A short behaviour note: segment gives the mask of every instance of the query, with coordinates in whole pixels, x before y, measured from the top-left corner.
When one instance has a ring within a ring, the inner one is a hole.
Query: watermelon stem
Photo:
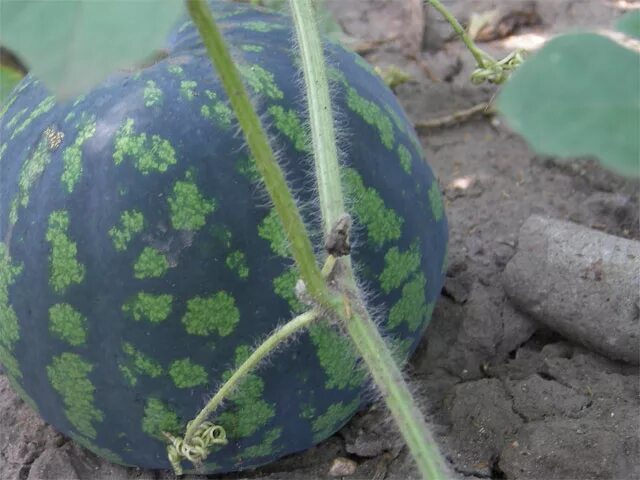
[[[334,310],[344,325],[352,341],[367,367],[409,448],[423,477],[432,480],[445,479],[444,463],[431,433],[422,414],[414,400],[400,370],[374,322],[366,310],[357,286],[348,254],[337,261],[345,267],[337,271],[344,283],[345,290]],[[311,128],[318,189],[326,239],[326,244],[335,243],[332,239],[338,229],[346,237],[345,247],[349,246],[348,237],[350,218],[345,222],[345,210],[337,152],[332,110],[323,52],[312,0],[289,0],[298,40],[304,73]],[[355,308],[351,308],[351,299],[355,300]],[[342,223],[346,230],[340,228]]]
[[[450,25],[466,46],[476,60],[478,67],[483,68],[487,67],[496,61],[490,55],[478,47],[470,37],[453,14],[438,0],[426,0],[429,4],[441,14]]]
[[[276,159],[266,134],[254,109],[237,67],[233,60],[222,35],[214,20],[205,0],[186,0],[187,9],[201,36],[210,58],[218,74],[235,113],[259,172],[277,213],[290,244],[292,253],[308,292],[321,306],[330,307],[329,291],[322,276],[316,260],[310,239],[292,194],[288,187],[283,173]]]
[[[324,230],[326,236],[345,212],[345,207],[340,175],[340,170],[332,110],[323,51],[314,11],[314,7],[311,0],[291,0],[289,2],[296,31],[301,59],[304,70],[304,76],[315,163],[316,179]]]
[[[278,328],[262,343],[253,351],[249,357],[245,360],[209,401],[192,422],[189,422],[184,438],[184,443],[189,445],[200,427],[206,420],[220,405],[238,386],[244,377],[253,370],[276,349],[294,335],[307,327],[314,321],[320,317],[321,313],[320,309],[312,309],[296,317],[287,323]]]
[[[476,59],[477,67],[471,75],[471,82],[475,84],[481,84],[486,81],[496,84],[502,84],[509,78],[512,72],[516,69],[524,62],[525,52],[520,49],[512,52],[502,59],[497,61],[489,54],[478,47],[460,24],[453,14],[438,0],[425,0],[442,15],[452,27],[474,57]]]

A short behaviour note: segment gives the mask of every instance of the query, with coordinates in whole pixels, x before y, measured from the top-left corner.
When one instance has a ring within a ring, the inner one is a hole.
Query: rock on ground
[[[508,295],[524,310],[532,315],[536,320],[566,337],[591,348],[615,360],[623,360],[637,365],[640,361],[640,242],[607,234],[571,223],[544,218],[540,216],[532,216],[525,222],[520,231],[518,250],[505,269],[503,285]]]

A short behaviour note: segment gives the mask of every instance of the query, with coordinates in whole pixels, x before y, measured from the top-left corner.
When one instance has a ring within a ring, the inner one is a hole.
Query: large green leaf
[[[17,83],[23,78],[23,74],[18,70],[8,66],[0,64],[0,105],[2,104]]]
[[[626,14],[619,19],[616,23],[616,30],[625,33],[626,35],[640,39],[640,10],[635,10]]]
[[[26,63],[30,71],[63,98],[82,92],[103,79],[110,73],[119,68],[128,68],[150,56],[152,52],[162,48],[167,34],[184,9],[183,2],[178,0],[0,0],[0,43],[10,48]]]
[[[563,157],[596,156],[606,166],[625,175],[640,175],[640,55],[636,51],[626,48],[603,36],[587,33],[579,33],[557,37],[549,42],[518,69],[504,87],[498,99],[498,107],[512,128],[520,134],[538,151]]]

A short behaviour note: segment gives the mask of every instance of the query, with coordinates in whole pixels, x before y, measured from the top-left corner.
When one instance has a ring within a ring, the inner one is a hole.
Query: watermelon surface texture
[[[184,428],[259,339],[303,309],[293,292],[297,275],[281,226],[258,181],[256,171],[220,84],[192,25],[187,21],[170,37],[169,56],[138,72],[117,74],[84,96],[59,104],[35,78],[25,77],[1,109],[0,135],[0,362],[18,392],[45,420],[92,451],[116,463],[152,468],[169,468],[163,431],[183,435]],[[354,219],[353,258],[373,310],[380,312],[381,326],[403,362],[414,349],[425,329],[442,285],[446,259],[447,225],[438,184],[423,157],[419,141],[395,97],[360,57],[330,42],[326,46],[343,155],[343,179]],[[323,321],[282,349],[252,375],[212,419],[226,429],[229,445],[211,453],[203,470],[210,473],[234,471],[265,464],[287,454],[309,448],[333,434],[371,398],[371,388],[347,338]],[[316,242],[321,245],[301,72],[292,40],[295,31],[287,17],[234,3],[211,3],[277,149]]]

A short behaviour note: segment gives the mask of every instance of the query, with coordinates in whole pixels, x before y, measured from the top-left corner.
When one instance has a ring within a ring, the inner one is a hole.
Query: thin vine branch
[[[311,0],[290,0],[290,6],[295,25],[302,62],[305,72],[306,97],[308,101],[308,108],[315,162],[317,185],[319,192],[320,208],[323,220],[325,234],[329,233],[340,217],[345,211],[344,202],[340,178],[340,169],[338,159],[332,111],[323,52],[317,25],[314,18],[308,19],[308,12],[313,12],[313,5]]]
[[[477,67],[470,77],[473,84],[483,84],[485,81],[496,84],[502,84],[510,77],[511,73],[519,67],[524,62],[525,54],[524,50],[519,49],[511,53],[501,60],[497,61],[490,55],[478,47],[476,45],[458,21],[439,0],[424,0],[432,6],[445,18],[467,47],[476,60]]]
[[[202,38],[208,53],[222,82],[223,87],[230,100],[260,174],[290,243],[292,253],[308,292],[320,305],[328,306],[330,302],[327,288],[316,261],[310,240],[293,197],[287,185],[282,171],[276,160],[268,139],[254,110],[238,70],[235,65],[221,33],[215,23],[205,0],[186,0],[187,9]]]
[[[405,382],[401,371],[395,362],[384,340],[380,335],[376,325],[368,316],[364,315],[353,314],[345,323],[348,332],[366,364],[410,451],[423,478],[430,480],[443,480],[447,478],[445,474],[444,462],[422,413],[417,406]]]
[[[425,0],[430,4],[446,19],[465,44],[476,60],[478,67],[485,68],[496,61],[487,53],[476,46],[465,30],[458,21],[439,0]]]
[[[237,369],[233,374],[222,386],[210,400],[197,416],[190,424],[185,434],[185,442],[189,442],[199,427],[220,405],[235,389],[242,380],[244,376],[254,369],[278,347],[292,336],[307,327],[321,315],[319,309],[313,309],[302,314],[296,317],[281,327],[275,330]]]
[[[349,295],[343,291],[343,305],[335,311],[345,326],[357,350],[367,366],[414,458],[424,479],[440,480],[445,478],[442,458],[423,417],[414,400],[402,375],[380,333],[363,306],[359,292]],[[324,63],[324,58],[312,0],[289,0],[295,23],[300,47],[309,107],[312,132],[323,132],[313,137],[318,188],[325,228],[325,234],[329,234],[335,224],[344,213],[344,206],[339,167],[337,160],[335,133],[333,129],[333,118]],[[346,262],[342,273],[348,287],[355,289],[356,284],[350,263]],[[351,307],[350,298],[359,303]],[[332,221],[328,222],[327,215]]]

